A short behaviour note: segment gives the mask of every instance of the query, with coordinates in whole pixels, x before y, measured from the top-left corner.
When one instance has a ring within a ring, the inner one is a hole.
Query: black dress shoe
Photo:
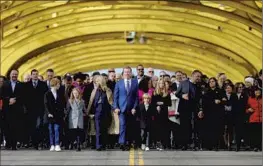
[[[12,147],[12,150],[17,150],[17,148],[16,147]]]
[[[28,146],[30,145],[26,144],[25,143],[24,148],[28,149],[30,147]]]
[[[193,147],[192,150],[193,151],[198,151],[198,148],[197,147]]]
[[[5,146],[6,151],[7,150],[10,150],[11,148],[11,146]]]
[[[187,149],[188,148],[184,146],[180,149],[183,151],[186,151]]]
[[[254,148],[254,152],[258,152],[258,148]]]
[[[79,146],[76,151],[78,152],[82,150],[81,149]]]
[[[130,150],[130,146],[128,145],[126,145],[125,148],[126,151],[129,151]]]
[[[120,145],[120,149],[123,151],[125,151],[125,146],[124,145]]]
[[[236,152],[240,151],[240,148],[238,147],[237,146],[235,150]]]

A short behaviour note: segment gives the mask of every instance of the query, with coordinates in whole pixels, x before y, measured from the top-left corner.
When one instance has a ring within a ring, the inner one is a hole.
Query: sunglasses
[[[144,71],[144,69],[138,69],[136,70],[143,71]]]
[[[112,72],[116,72],[114,71],[108,71],[109,73]]]
[[[166,75],[160,75],[160,77],[164,77]]]
[[[153,73],[155,71],[148,71],[149,73]]]

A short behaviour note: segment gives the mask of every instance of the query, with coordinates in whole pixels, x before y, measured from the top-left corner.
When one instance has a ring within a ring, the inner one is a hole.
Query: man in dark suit
[[[179,86],[181,81],[182,81],[182,72],[180,71],[176,71],[175,74],[175,80],[174,84],[173,82],[171,86],[174,91],[176,91],[177,90]]]
[[[134,131],[134,127],[132,124],[136,121],[135,116],[137,107],[139,102],[138,93],[138,81],[135,79],[131,79],[132,73],[132,69],[129,67],[125,67],[123,70],[123,79],[116,83],[116,84],[114,92],[114,101],[113,108],[115,112],[115,113],[119,114],[120,126],[120,132],[119,141],[122,150],[129,150],[131,144],[134,138],[135,133],[132,131]],[[126,148],[125,146],[126,143]]]
[[[139,84],[143,78],[144,79],[145,77],[149,77],[148,76],[144,74],[144,69],[143,65],[139,64],[137,67],[137,76],[135,78],[137,79],[138,83]]]
[[[50,89],[50,83],[51,79],[55,76],[54,70],[52,69],[48,69],[46,72],[47,80],[45,81],[49,89]]]
[[[29,133],[27,141],[29,142],[29,140],[30,136],[31,136],[34,148],[38,150],[39,143],[42,143],[42,140],[41,129],[43,125],[43,121],[45,109],[44,104],[44,95],[48,90],[47,84],[43,82],[38,80],[38,76],[39,72],[35,69],[34,68],[31,72],[31,81],[25,83],[26,96],[25,100],[25,104],[28,112],[27,111],[28,123],[28,129]]]
[[[191,120],[192,122],[192,117],[193,115],[195,120],[196,115],[200,118],[204,117],[203,116],[203,112],[199,110],[199,105],[201,92],[200,89],[197,84],[201,81],[201,72],[197,70],[196,70],[192,72],[192,76],[190,80],[186,80],[181,82],[176,92],[176,96],[181,99],[180,100],[178,108],[178,111],[180,115],[180,124],[181,130],[182,146],[183,144],[182,150],[186,150],[189,142],[191,140],[192,132],[192,125]]]
[[[19,82],[17,78],[18,78],[18,70],[12,70],[10,74],[10,81],[5,82],[2,88],[3,105],[3,109],[6,115],[7,128],[8,132],[6,134],[7,148],[13,147],[12,148],[12,150],[17,150],[17,142],[22,134],[20,127],[23,115],[23,87],[24,89],[23,83]]]

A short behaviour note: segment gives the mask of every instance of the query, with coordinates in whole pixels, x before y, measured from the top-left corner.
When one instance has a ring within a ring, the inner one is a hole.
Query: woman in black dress
[[[165,83],[164,80],[159,80],[157,84],[157,86],[154,92],[152,99],[152,103],[155,109],[155,123],[154,121],[155,130],[157,145],[157,150],[163,150],[165,143],[167,143],[168,135],[168,106],[171,106],[171,99],[170,95],[165,87]]]
[[[223,92],[219,87],[216,78],[213,77],[209,79],[209,87],[206,93],[204,94],[203,99],[203,105],[205,129],[205,136],[203,145],[210,150],[214,149],[217,150],[219,145],[220,138],[223,134],[224,114],[224,107],[222,103],[223,96]]]

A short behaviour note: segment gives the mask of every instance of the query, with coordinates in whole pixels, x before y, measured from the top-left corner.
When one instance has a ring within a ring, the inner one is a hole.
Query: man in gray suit
[[[199,103],[201,95],[201,93],[200,89],[197,84],[201,81],[201,77],[202,73],[197,70],[192,71],[192,76],[190,80],[186,80],[181,82],[176,92],[176,96],[181,99],[178,107],[178,111],[180,115],[180,120],[181,132],[180,132],[182,140],[182,146],[183,144],[182,150],[187,150],[187,146],[190,140],[191,140],[192,130],[192,126],[191,119],[192,121],[192,116],[193,114],[195,118],[197,114],[198,118],[202,118],[203,116],[203,112],[199,110]]]

